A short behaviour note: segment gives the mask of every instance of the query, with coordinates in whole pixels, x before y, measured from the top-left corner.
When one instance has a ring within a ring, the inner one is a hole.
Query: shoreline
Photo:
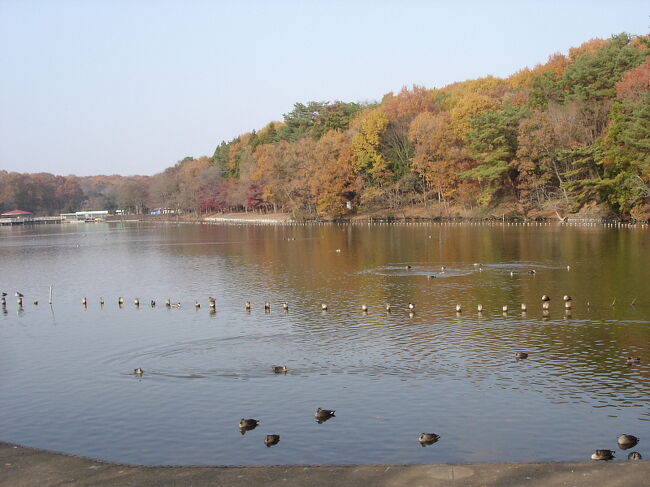
[[[236,487],[248,487],[255,485],[296,487],[329,485],[359,487],[368,485],[394,487],[426,486],[435,487],[454,485],[473,487],[499,486],[504,487],[524,485],[533,487],[570,485],[575,486],[619,486],[642,485],[650,474],[650,461],[515,463],[495,463],[388,465],[318,466],[289,465],[240,467],[222,466],[141,466],[114,463],[73,455],[0,442],[0,487],[47,486],[112,486],[117,485],[164,486],[226,485]]]

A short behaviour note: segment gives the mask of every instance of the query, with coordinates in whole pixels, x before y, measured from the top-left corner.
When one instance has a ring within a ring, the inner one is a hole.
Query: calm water
[[[628,455],[615,447],[618,434],[631,433],[643,438],[635,450],[650,458],[650,229],[636,228],[433,224],[262,226],[166,226],[87,224],[0,229],[0,289],[9,292],[6,312],[0,311],[0,440],[120,462],[188,465],[351,464],[584,460],[597,448],[617,449],[619,460]],[[261,419],[260,427],[242,436],[237,426],[241,417]],[[422,431],[441,434],[439,443],[422,448],[416,439]],[[313,416],[317,407],[336,409],[336,417],[320,425]],[[282,435],[278,446],[264,447],[263,437],[273,432]],[[540,298],[545,293],[552,297],[549,316],[543,316]],[[562,295],[573,295],[573,313],[565,315]],[[24,310],[18,311],[14,291],[26,294]],[[275,375],[270,367],[286,363],[290,373]],[[642,358],[634,367],[623,364],[628,354]],[[48,285],[54,284],[54,306],[47,306]],[[217,312],[211,315],[206,299],[217,297]],[[165,309],[164,298],[181,303],[181,308]],[[516,362],[514,352],[529,351],[529,359]],[[410,318],[406,305],[416,303],[416,314]],[[132,374],[137,366],[146,370],[141,378]],[[264,313],[264,300],[272,302],[271,313]],[[529,306],[525,316],[518,309],[523,301]],[[124,308],[118,308],[117,296],[125,296]],[[243,309],[246,299],[253,303],[250,313]],[[389,315],[383,307],[388,301],[394,308]],[[463,306],[463,314],[455,314],[456,302]],[[131,302],[138,296],[142,303],[138,309]]]

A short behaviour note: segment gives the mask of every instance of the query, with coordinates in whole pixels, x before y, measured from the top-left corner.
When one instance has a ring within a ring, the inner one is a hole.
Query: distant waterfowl
[[[510,271],[510,276],[513,277],[514,276],[514,272],[512,271]]]
[[[288,311],[289,307],[289,306],[288,302],[283,302],[282,306],[285,311]]]
[[[139,368],[134,369],[134,374],[137,375],[143,375],[144,372],[142,368],[138,367]]]
[[[279,443],[280,439],[280,435],[276,434],[265,435],[264,444],[268,447],[270,447]]]
[[[528,270],[528,274],[532,275],[536,274],[536,270],[534,269],[530,269],[532,270]]]
[[[177,303],[171,303],[170,306],[172,308],[179,308],[181,307],[181,303],[179,302]]]
[[[3,292],[0,293],[1,298],[2,297],[6,297],[7,295],[7,293],[3,291]]]
[[[150,303],[150,304],[153,309],[156,305],[156,304],[155,300],[151,300]]]
[[[385,308],[387,312],[391,312],[391,305],[388,303],[386,303],[385,306]]]
[[[430,280],[436,278],[436,276],[434,275],[428,275],[427,278],[428,279]]]
[[[38,300],[34,300],[33,303],[36,307],[38,304]]]
[[[140,303],[139,298],[135,298],[133,304],[134,302],[134,306],[139,307]]]
[[[477,310],[480,314],[483,310],[483,306],[482,304],[478,304],[477,306]]]
[[[320,422],[326,421],[331,418],[336,416],[335,415],[335,410],[330,410],[319,408],[316,410],[315,417]]]
[[[88,298],[84,297],[82,299],[82,304],[83,306],[87,306],[87,299]]]
[[[341,251],[341,249],[336,249],[335,252],[340,253]]]
[[[473,263],[473,266],[476,267],[480,267],[483,265],[479,263]]]
[[[570,265],[567,265],[566,268],[567,271],[570,271],[571,267]]]
[[[120,305],[120,306],[124,304],[124,298],[122,297],[118,297],[118,305]]]
[[[441,266],[440,272],[443,273],[447,272],[446,271],[446,266],[442,265],[444,266]]]
[[[462,308],[460,304],[456,304],[455,309],[457,313],[460,313],[462,310]]]
[[[409,301],[408,308],[410,310],[414,310],[415,306],[415,304],[410,302]]]
[[[243,430],[251,430],[257,427],[260,422],[259,420],[254,419],[250,418],[248,419],[242,418],[239,424],[239,428]]]
[[[23,294],[17,291],[15,293],[15,297],[19,298],[23,298],[24,296]]]
[[[521,303],[521,311],[525,312],[527,309],[527,307],[525,303]]]
[[[279,366],[272,366],[272,368],[273,372],[277,374],[282,373],[286,373],[288,372],[288,368],[286,365],[283,365]]]
[[[508,307],[507,305],[503,305],[502,307],[502,311],[503,313],[507,313],[508,311]]]
[[[170,299],[166,299],[165,302],[165,306],[169,308],[170,306],[171,308],[171,301]]]
[[[101,296],[99,300],[100,306],[103,306],[104,304],[103,296],[102,298]]]
[[[269,311],[271,307],[271,303],[269,301],[265,301],[264,304],[264,309],[268,311]]]
[[[406,265],[405,268],[406,270],[410,270],[412,268],[411,265]]]
[[[328,305],[326,303],[322,303],[321,305],[321,309],[324,311],[326,311],[328,309]]]
[[[569,302],[572,301],[572,297],[568,295],[564,295],[563,298],[563,299],[565,302]]]
[[[617,442],[620,448],[624,449],[628,449],[635,446],[639,442],[639,438],[633,435],[627,434],[623,434],[618,437]]]
[[[199,300],[195,300],[195,304],[194,304],[196,309],[198,309],[202,306],[201,305],[198,301]]]
[[[367,312],[368,310],[368,306],[364,304],[361,305],[361,309],[363,312]]]
[[[640,363],[640,358],[638,357],[633,357],[629,356],[625,361],[626,366],[627,365],[631,365],[638,364]]]
[[[615,452],[611,450],[607,450],[603,449],[601,450],[597,450],[591,455],[591,459],[593,460],[602,461],[606,461],[611,460],[615,457]]]
[[[528,357],[528,353],[527,352],[519,351],[515,354],[516,359],[521,360],[521,359],[525,359]]]
[[[547,302],[551,300],[549,296],[545,294],[543,295],[542,295],[541,299],[543,302]]]
[[[628,455],[628,460],[642,460],[642,455],[638,452],[630,452]]]
[[[440,436],[434,433],[421,433],[421,434],[418,439],[420,443],[424,445],[428,445],[432,444],[436,442],[440,439]]]
[[[248,311],[250,311],[251,307],[251,305],[250,301],[246,301],[245,304],[245,309]]]

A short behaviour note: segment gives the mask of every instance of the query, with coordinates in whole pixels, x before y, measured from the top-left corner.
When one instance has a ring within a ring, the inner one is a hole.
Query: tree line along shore
[[[0,171],[0,211],[20,209],[46,215],[83,209],[120,209],[138,215],[158,210],[202,216],[221,213],[282,213],[298,220],[415,218],[526,219],[556,218],[650,220],[650,36],[619,34],[607,39],[593,39],[562,54],[552,54],[546,63],[523,69],[504,79],[490,76],[431,89],[417,86],[386,94],[379,103],[318,102],[298,103],[278,121],[219,144],[212,156],[188,157],[154,176],[58,176],[47,173],[32,174]]]

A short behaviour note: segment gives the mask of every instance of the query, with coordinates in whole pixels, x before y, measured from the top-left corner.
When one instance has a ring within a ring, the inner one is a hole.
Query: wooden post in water
[[[49,290],[49,304],[52,304],[52,291],[53,287],[54,286],[50,285]]]

